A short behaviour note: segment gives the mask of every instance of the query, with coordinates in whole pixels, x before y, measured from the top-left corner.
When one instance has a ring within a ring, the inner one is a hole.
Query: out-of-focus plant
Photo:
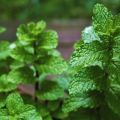
[[[10,0],[1,0],[0,5],[0,18],[6,20],[4,19],[11,20],[9,19],[18,20],[31,20],[44,19],[48,20],[49,19],[56,19],[54,18],[61,19],[65,19],[80,18],[91,17],[92,13],[92,9],[95,4],[97,3],[101,3],[105,5],[114,12],[119,12],[120,5],[120,1],[118,0],[51,0],[53,1],[47,0],[23,0],[25,1],[19,0],[14,0],[16,1]]]
[[[39,18],[39,14],[40,6],[39,0],[14,0],[16,1],[12,0],[1,0],[0,3],[0,18],[4,20],[12,20],[10,19],[17,20],[24,20],[29,19],[27,20],[32,19],[34,18],[35,19]]]
[[[61,55],[56,49],[56,48],[58,44],[58,36],[56,32],[57,31],[50,30],[46,30],[46,23],[43,21],[36,22],[38,23],[31,22],[27,24],[23,24],[18,27],[17,32],[17,40],[12,43],[5,41],[0,42],[0,98],[0,120],[21,120],[19,119],[26,120],[41,120],[41,116],[44,120],[50,119],[51,120],[54,118],[58,118],[62,116],[60,115],[63,114],[61,110],[61,102],[62,104],[65,96],[65,91],[68,85],[66,80],[62,78],[57,78],[54,76],[62,74],[67,68],[67,64],[64,60]],[[35,91],[35,93],[29,97],[21,95],[21,97],[17,90],[19,84],[33,84],[33,87]],[[0,33],[4,32],[6,30],[5,29],[1,27],[0,29]],[[24,103],[29,104],[33,104],[31,105],[25,105]],[[36,106],[36,110],[35,108],[34,106]]]

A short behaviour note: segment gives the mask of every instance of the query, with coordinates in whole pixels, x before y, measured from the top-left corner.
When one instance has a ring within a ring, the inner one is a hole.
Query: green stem
[[[35,88],[35,94],[39,89],[39,82],[36,80],[34,88]],[[34,47],[34,54],[35,58],[37,53],[36,52],[36,46],[37,46],[35,41],[33,45]],[[36,71],[35,69],[35,76],[37,80],[39,76],[39,73],[35,67]],[[37,97],[35,95],[35,102],[37,102]],[[36,62],[35,63],[36,65]]]

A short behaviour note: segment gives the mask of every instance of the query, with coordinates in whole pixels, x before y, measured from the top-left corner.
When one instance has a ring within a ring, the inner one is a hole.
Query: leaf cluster
[[[72,78],[69,85],[69,97],[64,101],[63,110],[66,112],[79,111],[79,116],[78,120],[120,120],[120,105],[119,101],[120,97],[120,43],[120,15],[112,15],[112,14],[105,6],[100,4],[96,4],[93,9],[92,26],[85,28],[82,33],[82,37],[81,40],[76,43],[74,47],[75,49],[72,55],[70,62]],[[84,110],[84,115],[83,113]]]

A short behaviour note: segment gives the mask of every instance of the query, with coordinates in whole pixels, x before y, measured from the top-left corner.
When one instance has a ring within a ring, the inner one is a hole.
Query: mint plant
[[[42,120],[40,119],[47,120],[52,120],[53,118],[57,118],[61,115],[57,115],[58,111],[62,112],[61,111],[61,104],[65,95],[64,89],[65,90],[64,86],[62,87],[60,83],[60,79],[57,79],[56,76],[62,74],[67,68],[67,64],[61,56],[61,55],[56,49],[56,48],[58,44],[58,36],[56,32],[52,30],[46,30],[46,23],[43,21],[36,22],[38,23],[31,22],[27,24],[23,24],[18,27],[16,35],[17,35],[17,40],[12,43],[7,42],[5,41],[1,42],[0,47],[0,60],[5,64],[1,63],[1,64],[5,69],[4,73],[1,69],[0,80],[0,116],[1,120],[32,120]],[[21,94],[21,97],[18,93],[19,92],[17,88],[21,84],[33,84],[35,91],[34,95],[30,96]],[[1,28],[1,32],[5,31],[3,30],[5,29]],[[23,105],[25,104],[23,103],[30,104],[32,105]],[[18,91],[17,94],[15,91]],[[9,64],[7,62],[8,60]],[[35,109],[36,106],[36,111]],[[24,99],[24,103],[23,102]]]
[[[42,120],[42,119],[38,113],[36,111],[35,107],[31,105],[27,105],[29,104],[25,105],[23,101],[23,100],[19,94],[20,93],[13,93],[11,94],[7,97],[3,108],[0,108],[0,119],[3,120],[31,120],[29,119],[38,120]]]
[[[69,113],[70,111],[70,116],[68,120],[74,120],[72,119],[79,120],[120,120],[120,65],[120,15],[112,15],[112,14],[105,6],[100,4],[96,4],[93,10],[92,25],[92,26],[85,28],[82,33],[82,37],[80,41],[77,41],[79,42],[75,44],[75,50],[72,55],[70,62],[71,70],[70,72],[72,76],[69,87],[69,94],[68,98],[64,101],[63,110],[64,112]]]

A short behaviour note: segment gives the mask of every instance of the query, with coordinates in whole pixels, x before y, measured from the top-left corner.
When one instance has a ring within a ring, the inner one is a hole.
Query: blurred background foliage
[[[32,20],[37,20],[42,19],[46,20],[57,19],[74,19],[83,18],[87,18],[91,17],[93,5],[97,3],[102,3],[107,6],[107,7],[113,11],[113,13],[120,12],[120,0],[0,0],[0,19],[4,21],[5,20],[17,20],[21,21]]]

